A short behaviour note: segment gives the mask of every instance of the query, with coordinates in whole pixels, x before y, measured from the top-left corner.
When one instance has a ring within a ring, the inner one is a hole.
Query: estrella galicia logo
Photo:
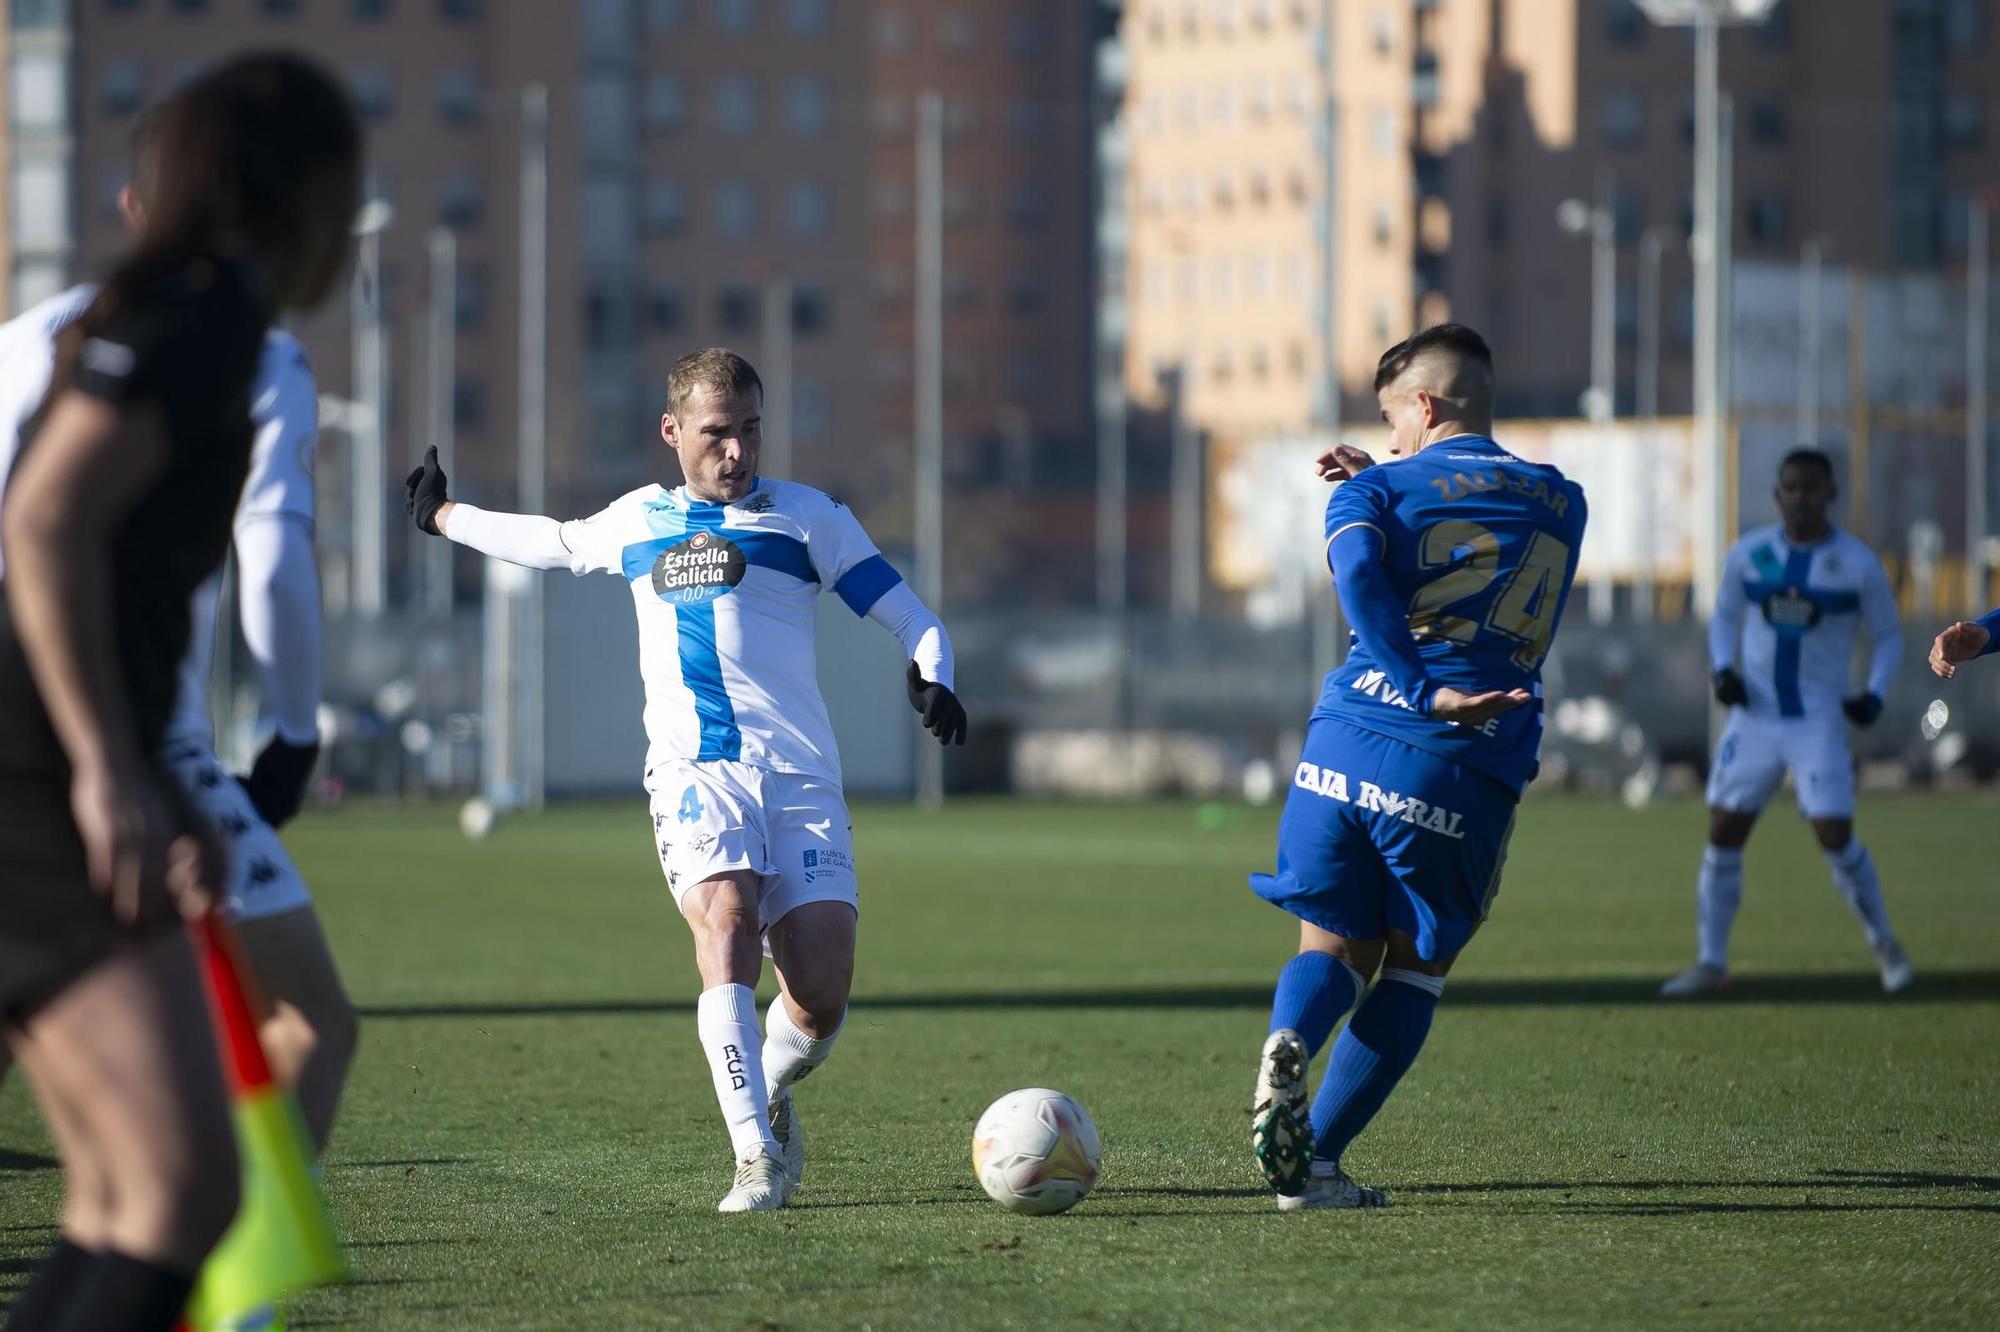
[[[662,551],[653,564],[651,581],[656,594],[664,600],[680,604],[706,603],[730,592],[741,582],[747,567],[746,559],[739,547],[718,533],[704,531],[694,533]]]
[[[1805,630],[1814,627],[1821,618],[1822,609],[1818,603],[1796,586],[1788,586],[1781,591],[1768,596],[1763,603],[1762,610],[1766,621],[1775,628]]]

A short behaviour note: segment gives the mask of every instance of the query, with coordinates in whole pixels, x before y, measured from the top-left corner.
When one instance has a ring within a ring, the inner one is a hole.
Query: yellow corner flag
[[[312,1173],[310,1139],[293,1094],[274,1080],[259,1040],[249,981],[232,931],[212,912],[195,926],[228,1083],[242,1169],[241,1203],[235,1220],[202,1269],[189,1308],[189,1319],[195,1328],[207,1328],[299,1290],[346,1280],[349,1274],[322,1192]]]

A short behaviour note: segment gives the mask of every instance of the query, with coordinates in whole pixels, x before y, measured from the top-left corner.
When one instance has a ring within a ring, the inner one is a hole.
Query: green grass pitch
[[[1656,982],[1689,961],[1701,810],[1538,798],[1525,806],[1495,915],[1451,980],[1425,1055],[1347,1162],[1396,1202],[1385,1213],[1277,1215],[1246,1151],[1247,1103],[1272,980],[1294,942],[1289,920],[1248,896],[1245,872],[1268,865],[1275,811],[968,802],[932,818],[895,806],[855,810],[864,912],[856,1002],[836,1059],[798,1094],[811,1154],[796,1206],[778,1215],[718,1217],[728,1154],[691,1021],[697,982],[637,805],[566,807],[468,844],[447,809],[363,807],[303,819],[292,835],[365,1018],[364,1043],[325,1179],[359,1279],[296,1303],[292,1327],[389,1329],[1386,1326],[1491,1328],[2000,1326],[2000,905],[1992,872],[1994,796],[1914,796],[1866,801],[1859,823],[1883,870],[1890,908],[1921,974],[1911,993],[1887,1000],[1805,829],[1780,806],[1751,846],[1732,997],[1676,1008],[1651,999]],[[1000,1092],[1041,1083],[1071,1092],[1101,1125],[1106,1163],[1097,1193],[1067,1216],[1017,1219],[984,1199],[969,1173],[969,1126]],[[0,1091],[0,1299],[17,1287],[46,1241],[61,1186],[17,1076]]]

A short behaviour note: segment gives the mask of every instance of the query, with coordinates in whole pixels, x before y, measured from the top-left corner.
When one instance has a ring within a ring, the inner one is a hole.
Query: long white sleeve
[[[1886,697],[1900,661],[1902,646],[1900,621],[1895,595],[1885,572],[1878,561],[1862,592],[1863,623],[1871,642],[1871,650],[1867,690],[1879,697]]]
[[[1737,666],[1747,603],[1743,582],[1742,545],[1737,545],[1728,552],[1719,580],[1708,636],[1711,669],[1716,671]]]
[[[454,502],[443,526],[444,535],[456,543],[509,562],[536,569],[566,569],[571,567],[571,550],[562,537],[562,524],[543,516],[490,512],[462,502]]]
[[[910,659],[915,661],[923,678],[955,690],[955,664],[950,640],[942,622],[905,583],[900,582],[879,596],[867,613],[869,618],[881,624],[899,639]]]
[[[320,582],[314,554],[312,523],[296,513],[274,513],[241,518],[235,528],[234,547],[238,573],[239,616],[246,645],[257,664],[265,696],[280,736],[289,743],[306,746],[318,740],[317,713],[322,695],[322,653],[323,629]]]

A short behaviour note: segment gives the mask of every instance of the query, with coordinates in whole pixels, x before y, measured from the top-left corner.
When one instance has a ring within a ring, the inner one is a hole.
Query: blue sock
[[[1338,1162],[1348,1145],[1369,1124],[1417,1056],[1427,1037],[1444,979],[1404,969],[1388,967],[1338,1039],[1311,1111],[1316,1160]]]
[[[1352,1005],[1361,988],[1361,978],[1347,964],[1329,953],[1306,950],[1293,957],[1281,972],[1274,995],[1269,1032],[1290,1028],[1298,1032],[1306,1047],[1308,1060],[1324,1045],[1333,1028]]]

